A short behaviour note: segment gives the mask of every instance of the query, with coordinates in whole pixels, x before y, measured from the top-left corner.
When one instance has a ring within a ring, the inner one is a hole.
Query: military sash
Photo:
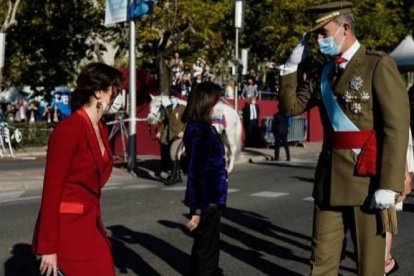
[[[333,148],[342,149],[352,149],[358,156],[356,167],[357,174],[363,176],[376,174],[376,156],[377,148],[375,131],[371,130],[367,131],[360,131],[356,125],[348,118],[339,105],[335,98],[334,93],[330,84],[329,74],[333,68],[334,63],[329,63],[324,66],[322,74],[321,89],[322,99],[330,122],[334,131],[330,138]]]
[[[355,125],[346,115],[342,110],[339,105],[335,99],[333,91],[331,87],[329,77],[329,73],[331,72],[334,65],[333,63],[329,63],[324,66],[322,74],[321,90],[323,102],[328,115],[330,121],[334,131],[360,131]]]

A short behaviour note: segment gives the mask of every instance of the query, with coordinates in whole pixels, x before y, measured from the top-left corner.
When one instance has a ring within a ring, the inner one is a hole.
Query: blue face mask
[[[343,25],[341,25],[333,36],[327,37],[328,38],[319,39],[318,42],[319,47],[322,54],[329,56],[335,56],[339,54],[342,47],[342,45],[345,39],[345,37],[343,38],[341,43],[339,44],[336,43],[334,39],[339,30],[342,26]]]
[[[171,103],[174,108],[178,103],[178,100],[175,98],[170,98]]]

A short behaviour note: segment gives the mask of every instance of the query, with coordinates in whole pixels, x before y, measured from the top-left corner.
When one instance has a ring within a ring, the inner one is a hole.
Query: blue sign
[[[54,94],[54,98],[52,102],[52,106],[56,106],[60,112],[61,116],[62,119],[67,117],[72,114],[71,113],[70,102],[70,95],[71,91],[69,88],[65,87],[60,87],[55,90]]]
[[[130,0],[106,0],[105,11],[105,25],[128,21],[127,20],[128,8],[128,1]]]
[[[130,19],[133,20],[134,20],[142,16],[147,14],[151,14],[153,10],[153,6],[154,4],[153,0],[134,0],[132,2],[129,14]]]

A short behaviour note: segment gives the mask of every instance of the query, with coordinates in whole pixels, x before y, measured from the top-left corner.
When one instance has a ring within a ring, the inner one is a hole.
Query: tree
[[[51,91],[55,86],[72,84],[80,62],[90,59],[108,62],[117,67],[125,66],[128,49],[128,23],[120,23],[110,27],[103,26],[104,1],[92,0],[44,1],[40,0],[24,1],[16,5],[21,0],[0,0],[3,6],[14,2],[15,21],[20,23],[8,28],[4,82],[8,86],[30,85],[33,89]],[[179,51],[185,62],[194,62],[197,56],[202,56],[214,69],[223,71],[227,69],[227,62],[232,61],[234,56],[234,0],[157,0],[152,14],[137,20],[137,65],[157,74],[162,93],[169,93],[170,76],[166,61],[174,51]],[[310,23],[304,15],[306,7],[326,1],[318,0],[265,0],[259,1],[245,0],[245,22],[240,38],[240,48],[249,48],[249,68],[255,68],[268,61],[278,64],[284,63],[294,46],[298,43],[301,36],[309,27]],[[359,40],[364,44],[372,48],[390,52],[407,33],[413,32],[414,20],[414,3],[410,0],[361,0],[355,2],[354,10]],[[316,40],[313,36],[311,46],[312,53],[317,53]],[[7,18],[8,10],[3,8],[0,12],[0,18]],[[321,62],[317,59],[311,62]]]
[[[4,21],[0,29],[0,33],[5,37],[5,35],[8,29],[17,24],[16,17],[17,8],[19,7],[20,1],[21,0],[17,0],[13,2],[12,0],[8,0],[8,7],[7,12],[6,12],[4,17],[5,17]],[[1,67],[0,70],[0,93],[2,89],[3,71],[3,67]],[[0,45],[4,48],[6,46],[4,45]],[[4,43],[1,40],[0,43]],[[2,56],[0,58],[5,58]],[[0,55],[4,54],[0,53]]]
[[[5,33],[9,28],[17,24],[17,22],[15,18],[16,16],[17,9],[20,3],[20,0],[12,1],[13,0],[8,0],[8,8],[6,14],[5,19],[0,30],[0,32],[1,32]]]
[[[363,44],[369,48],[381,50],[387,52],[391,52],[400,41],[406,36],[409,31],[409,26],[404,22],[402,6],[396,1],[382,1],[367,0],[356,3],[355,8],[355,12],[357,32]]]
[[[202,55],[207,58],[214,64],[226,51],[226,41],[224,41],[220,31],[221,23],[231,14],[232,0],[217,1],[209,0],[175,0],[171,1],[157,1],[152,15],[137,21],[137,25],[138,39],[141,43],[142,57],[141,63],[152,64],[156,69],[160,83],[160,89],[162,94],[168,94],[170,84],[169,69],[166,64],[166,59],[171,56],[173,51],[177,51],[194,60],[197,55]],[[155,59],[147,57],[155,57]]]
[[[21,24],[11,27],[8,39],[9,43],[5,53],[8,57],[5,68],[8,86],[30,85],[37,93],[50,93],[57,86],[67,85],[73,81],[79,62],[86,56],[89,46],[86,42],[92,30],[102,22],[101,16],[89,1],[85,0],[79,1],[74,0],[62,1],[46,1],[36,0],[22,2],[21,11],[16,18]]]
[[[272,61],[277,64],[281,64],[285,62],[291,51],[299,41],[303,33],[309,29],[311,22],[305,15],[306,8],[327,1],[315,0],[296,1],[288,0],[273,1],[269,0],[257,1],[251,0],[245,0],[245,21],[240,40],[241,48],[250,48],[249,57],[252,67],[256,67],[266,61]],[[354,2],[353,11],[356,23],[358,40],[369,48],[390,52],[408,33],[413,33],[414,23],[414,2],[409,0],[388,1],[384,0],[362,0]],[[311,51],[316,58],[310,61],[314,64],[321,62],[321,57],[318,53],[316,37],[312,35],[310,45]],[[225,40],[232,41],[234,34],[234,29],[228,28],[225,32]]]
[[[87,43],[90,48],[87,53],[87,58],[90,60],[95,60],[118,68],[125,67],[128,61],[129,39],[128,22],[119,23],[108,26],[103,25],[102,20],[100,24],[95,26],[87,40]],[[98,15],[103,17],[105,10],[105,1],[94,0],[93,5]]]
[[[55,86],[66,85],[72,82],[80,61],[86,58],[102,61],[109,51],[113,56],[113,65],[119,67],[125,65],[128,48],[128,32],[127,23],[120,23],[108,28],[102,25],[104,8],[103,1],[72,0],[55,2],[35,0],[22,3],[19,19],[22,23],[12,28],[10,34],[10,46],[7,51],[8,60],[5,71],[8,85],[30,85],[34,90],[51,92]],[[220,58],[225,59],[225,52],[231,53],[231,49],[222,36],[220,30],[221,24],[231,14],[232,6],[232,0],[217,1],[189,0],[181,0],[163,1],[159,0],[156,4],[153,14],[137,21],[137,40],[138,64],[156,72],[161,83],[162,91],[168,94],[169,80],[169,70],[164,60],[176,49],[191,59],[201,54],[213,64]],[[222,50],[227,47],[226,51]]]

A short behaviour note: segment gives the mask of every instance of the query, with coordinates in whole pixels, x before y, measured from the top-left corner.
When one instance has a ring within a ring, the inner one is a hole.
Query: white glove
[[[304,34],[299,43],[294,49],[285,64],[285,68],[294,68],[300,64],[303,60],[305,58],[304,51],[309,39],[309,34],[305,33]]]
[[[383,189],[378,189],[374,194],[373,199],[371,203],[371,208],[386,209],[394,205],[395,206],[397,193],[391,190]]]

